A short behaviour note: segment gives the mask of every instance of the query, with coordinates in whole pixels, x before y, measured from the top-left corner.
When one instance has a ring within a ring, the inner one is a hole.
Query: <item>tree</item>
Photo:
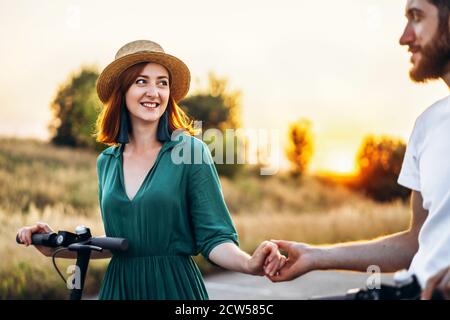
[[[219,174],[230,177],[234,177],[242,168],[242,164],[237,164],[238,145],[245,145],[244,141],[240,141],[241,137],[230,136],[226,134],[226,129],[238,129],[240,125],[241,91],[232,91],[228,89],[228,80],[225,78],[219,78],[214,73],[210,73],[208,86],[206,90],[201,90],[197,93],[183,100],[180,104],[190,117],[197,121],[201,121],[201,128],[203,133],[208,137],[207,130],[219,130],[222,146],[220,147],[221,155],[216,154],[217,150],[212,150],[214,159],[220,158],[220,161],[216,161],[215,165]],[[227,150],[233,150],[233,164],[227,163]],[[219,141],[204,139],[204,142],[209,145],[211,150],[211,142],[217,143]]]
[[[369,134],[363,141],[357,156],[359,171],[356,181],[356,187],[364,192],[368,196],[378,201],[390,201],[396,198],[405,199],[409,196],[409,190],[401,186],[397,183],[398,176],[400,172],[406,148],[406,144],[401,140],[385,136],[377,137]]]
[[[313,139],[311,129],[311,122],[306,119],[299,119],[298,121],[290,124],[288,134],[289,141],[288,146],[286,150],[286,154],[288,159],[291,163],[291,174],[295,177],[301,177],[305,172],[310,162],[313,152]]]
[[[225,78],[219,78],[213,73],[209,73],[208,78],[209,82],[206,90],[201,90],[197,93],[183,100],[181,104],[186,110],[191,117],[195,120],[202,121],[202,129],[206,131],[211,128],[215,128],[221,130],[228,129],[236,129],[240,126],[241,92],[237,90],[235,91],[228,90],[228,80]]]
[[[95,87],[96,81],[98,77],[98,72],[93,68],[83,67],[80,72],[70,76],[66,83],[60,86],[57,92],[56,96],[51,105],[51,109],[53,118],[49,126],[52,138],[52,143],[59,145],[63,145],[77,147],[90,147],[101,148],[92,136],[95,130],[95,122],[102,105],[96,94]]]

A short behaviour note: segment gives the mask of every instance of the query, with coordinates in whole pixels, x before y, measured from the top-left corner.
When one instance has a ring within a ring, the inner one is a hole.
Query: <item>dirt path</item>
[[[369,275],[365,273],[334,271],[314,271],[292,281],[277,283],[273,283],[264,277],[251,276],[239,273],[231,272],[224,272],[204,277],[206,287],[211,300],[294,300],[309,299],[313,297],[342,295],[346,293],[349,289],[365,287]],[[392,283],[392,275],[382,275],[381,279],[383,283]],[[86,296],[82,299],[91,300],[96,300],[97,296]]]
[[[267,278],[252,276],[231,272],[226,272],[205,277],[205,282],[209,295],[210,299],[219,300],[237,299],[238,300],[249,300],[253,299],[262,300],[297,299],[308,299],[312,297],[345,294],[348,289],[364,287],[368,278],[368,274],[364,273],[333,271],[314,271],[290,282],[274,283],[270,282]],[[382,275],[381,280],[386,283],[392,283],[392,279],[391,275]]]

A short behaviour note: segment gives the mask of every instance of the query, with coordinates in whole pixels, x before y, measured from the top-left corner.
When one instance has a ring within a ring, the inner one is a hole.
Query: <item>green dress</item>
[[[224,200],[218,176],[208,148],[202,141],[182,133],[177,141],[169,141],[164,143],[152,168],[148,173],[134,198],[130,200],[125,192],[122,159],[123,145],[108,148],[99,155],[97,162],[99,181],[99,202],[106,236],[127,238],[129,242],[129,249],[126,253],[114,252],[101,285],[99,299],[208,299],[201,273],[191,256],[201,253],[207,260],[212,249],[219,244],[226,242],[238,243],[237,234]],[[203,161],[199,160],[199,154]]]

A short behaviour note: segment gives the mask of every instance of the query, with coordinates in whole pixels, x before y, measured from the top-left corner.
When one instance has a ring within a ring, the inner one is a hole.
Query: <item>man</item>
[[[409,267],[410,272],[416,275],[423,289],[422,298],[429,299],[434,289],[440,290],[446,298],[450,300],[450,96],[437,102],[426,110],[417,120],[408,145],[398,182],[412,190],[411,204],[412,208],[412,218],[409,230],[370,241],[354,243],[346,243],[325,247],[317,247],[305,244],[279,240],[273,240],[280,248],[288,253],[287,264],[276,275],[269,278],[274,282],[290,280],[312,270],[337,269],[364,271],[371,265],[378,265],[383,272],[392,272]],[[409,73],[412,81],[422,82],[442,78],[450,88],[450,0],[408,0],[406,7],[407,24],[399,44],[408,46],[411,57],[412,68]]]

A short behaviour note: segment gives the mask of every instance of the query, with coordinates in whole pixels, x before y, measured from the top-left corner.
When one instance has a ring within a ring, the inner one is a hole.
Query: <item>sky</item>
[[[353,167],[353,160],[362,140],[367,134],[388,135],[407,141],[417,116],[438,99],[448,95],[448,89],[443,82],[435,82],[424,85],[414,84],[407,75],[410,67],[408,49],[400,46],[398,40],[405,26],[404,8],[406,0],[327,0],[317,1],[295,0],[264,1],[237,0],[219,1],[207,0],[175,1],[131,0],[127,1],[47,0],[0,0],[0,135],[48,139],[49,135],[47,128],[51,118],[49,106],[59,86],[83,65],[95,65],[100,70],[112,61],[117,50],[126,43],[138,39],[149,39],[160,43],[165,51],[180,58],[189,66],[192,76],[191,93],[205,85],[209,71],[229,79],[230,89],[242,91],[242,122],[246,129],[279,130],[282,146],[286,143],[288,124],[301,118],[310,119],[315,140],[314,155],[311,166],[311,171],[350,171]],[[283,158],[282,167],[288,163]]]

